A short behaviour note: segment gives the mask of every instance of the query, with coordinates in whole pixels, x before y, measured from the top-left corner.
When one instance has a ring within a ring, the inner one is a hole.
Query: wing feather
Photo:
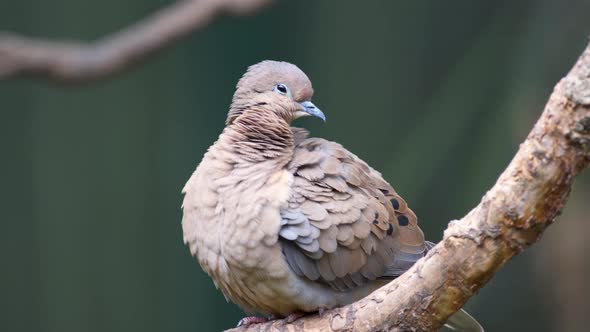
[[[370,280],[399,276],[427,251],[424,236],[417,224],[417,219],[406,203],[378,173],[357,157],[336,143],[316,138],[301,138],[297,143],[289,168],[294,177],[289,202],[281,212],[281,228],[279,233],[286,260],[296,274],[307,279],[324,283],[335,289],[345,291],[365,284]]]

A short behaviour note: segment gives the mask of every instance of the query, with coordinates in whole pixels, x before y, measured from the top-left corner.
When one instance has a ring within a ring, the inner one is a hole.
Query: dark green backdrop
[[[287,60],[301,66],[314,82],[314,102],[327,114],[327,124],[305,119],[300,122],[316,135],[338,141],[380,170],[413,207],[430,240],[439,241],[448,221],[462,216],[476,204],[506,165],[539,114],[556,81],[567,72],[587,42],[590,31],[590,2],[578,1],[337,1],[283,1],[253,18],[224,18],[204,31],[194,35],[133,70],[106,81],[78,86],[62,86],[40,80],[22,79],[0,82],[0,259],[0,331],[212,331],[233,326],[241,316],[240,309],[226,302],[183,245],[181,233],[181,189],[203,154],[221,130],[235,84],[247,66],[263,59]],[[509,263],[466,307],[491,331],[586,331],[589,322],[588,307],[590,264],[583,252],[588,252],[590,182],[587,176],[579,182],[565,213],[543,241]],[[1,0],[0,5],[0,28],[32,36],[91,40],[118,29],[169,3],[161,0],[100,1],[80,0]]]

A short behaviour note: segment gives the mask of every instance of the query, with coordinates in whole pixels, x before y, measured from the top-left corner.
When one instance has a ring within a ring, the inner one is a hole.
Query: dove
[[[297,118],[311,116],[326,120],[324,113],[311,101],[314,92],[310,80],[302,70],[290,63],[266,60],[249,67],[236,86],[223,132],[209,149],[183,189],[183,238],[190,251],[224,296],[249,313],[259,313],[275,318],[286,317],[291,321],[306,313],[321,311],[355,302],[402,274],[427,253],[434,244],[426,241],[415,214],[406,202],[378,172],[340,144],[320,138],[310,137],[306,130],[290,125]],[[464,331],[481,331],[479,324],[465,312],[459,312],[458,329]],[[264,317],[251,316],[241,320],[242,325],[266,321]]]

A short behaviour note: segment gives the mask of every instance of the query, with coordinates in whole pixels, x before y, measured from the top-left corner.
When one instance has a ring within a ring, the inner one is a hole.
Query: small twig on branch
[[[92,43],[86,44],[79,42],[37,40],[0,32],[0,79],[24,75],[44,76],[50,79],[65,82],[94,80],[111,76],[129,68],[159,50],[164,48],[180,38],[207,26],[217,17],[225,13],[232,15],[244,15],[253,13],[271,3],[273,0],[180,0],[170,6],[119,32]]]
[[[590,44],[569,74],[557,84],[539,120],[507,168],[477,206],[461,220],[452,221],[445,232],[444,239],[402,276],[358,302],[317,315],[301,318],[290,325],[280,320],[230,330],[234,332],[257,331],[432,331],[439,329],[449,316],[460,308],[511,258],[539,239],[540,235],[559,213],[565,204],[575,176],[590,164]]]

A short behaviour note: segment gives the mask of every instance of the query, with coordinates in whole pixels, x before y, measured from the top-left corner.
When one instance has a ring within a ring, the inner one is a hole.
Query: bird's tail
[[[436,245],[435,243],[429,241],[425,241],[425,247],[423,251],[411,253],[405,252],[398,252],[394,262],[388,266],[382,279],[392,279],[398,277],[406,271],[419,259],[426,255],[426,253]],[[464,310],[462,309],[450,316],[442,331],[473,332],[484,332],[484,330],[477,320]]]
[[[464,310],[462,309],[450,316],[442,331],[447,331],[470,332],[484,332],[484,330],[477,320]]]
[[[464,309],[460,309],[459,311],[449,317],[449,318],[442,331],[474,332],[484,332],[484,330],[480,323]],[[427,250],[432,249],[436,243],[426,241]]]

